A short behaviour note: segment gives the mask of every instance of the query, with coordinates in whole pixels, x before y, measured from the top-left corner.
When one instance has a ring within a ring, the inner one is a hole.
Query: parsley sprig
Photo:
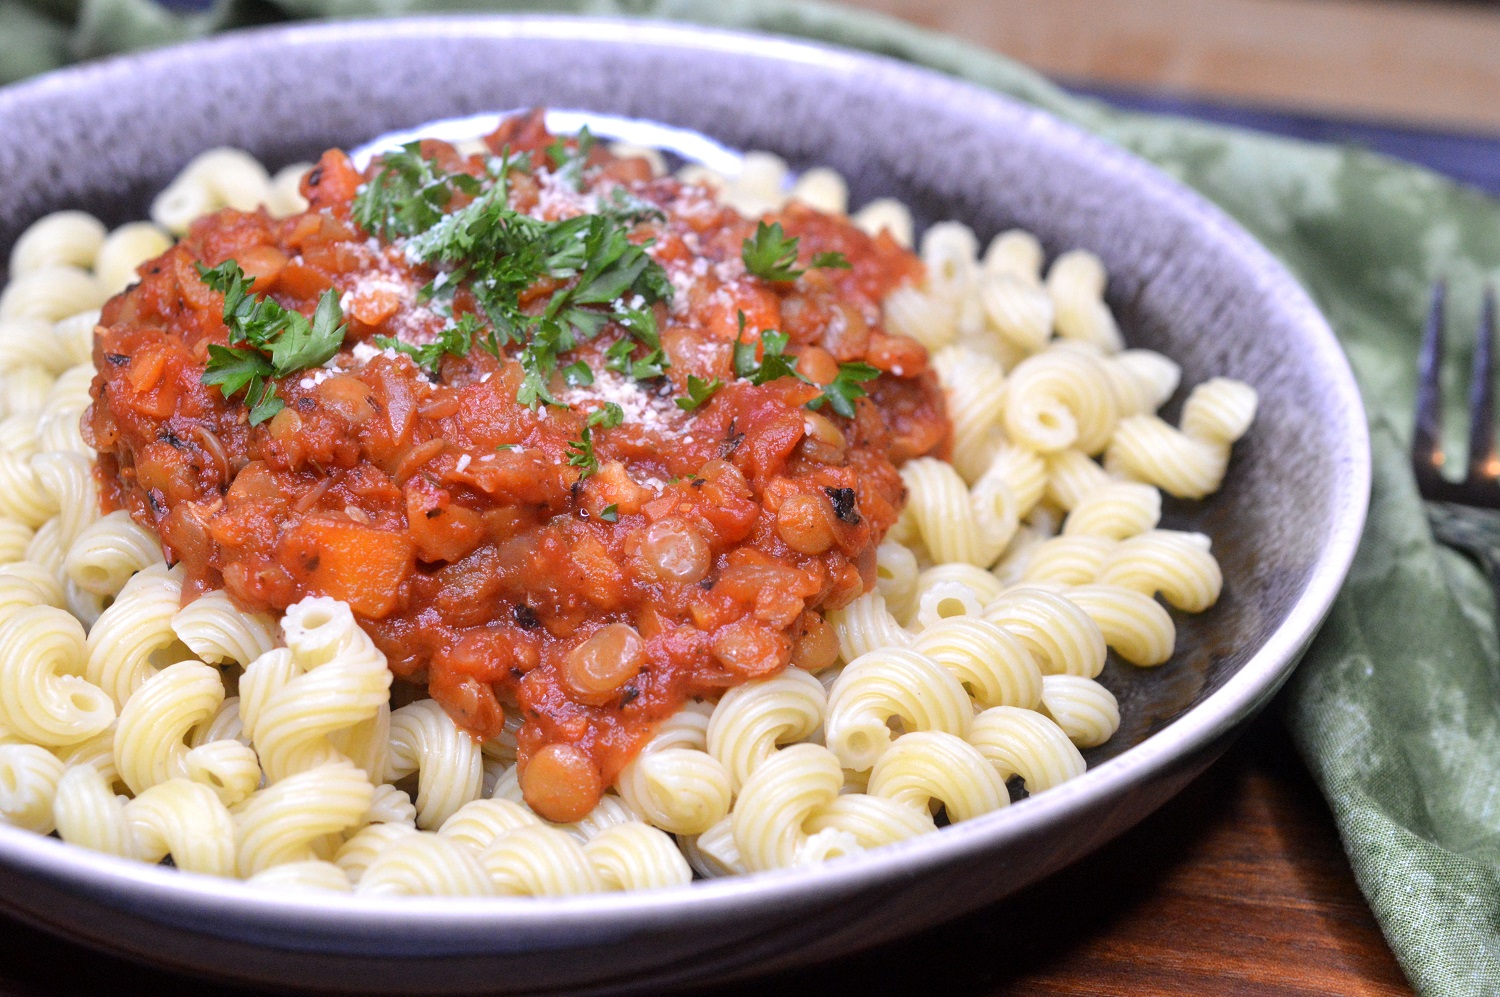
[[[823,394],[807,403],[806,407],[818,411],[826,402],[837,414],[852,419],[855,415],[854,400],[868,395],[861,383],[876,379],[880,373],[878,368],[863,362],[848,362],[839,364],[838,374],[823,390]]]
[[[424,231],[438,222],[457,191],[473,196],[480,191],[480,180],[468,174],[440,171],[435,160],[422,156],[419,141],[413,141],[381,157],[381,169],[374,179],[360,189],[354,202],[352,216],[357,225],[372,234],[388,240]]]
[[[784,333],[774,330],[761,330],[759,337],[760,360],[757,360],[757,341],[745,339],[746,317],[743,312],[738,312],[739,336],[733,349],[733,367],[737,376],[757,386],[765,384],[783,377],[792,376],[808,383],[812,383],[806,376],[797,370],[797,358],[784,354],[790,338]]]
[[[257,425],[273,417],[285,404],[276,394],[275,379],[320,366],[339,352],[345,335],[338,293],[331,288],[323,293],[311,321],[297,311],[286,309],[273,299],[250,293],[255,278],[248,278],[232,258],[212,269],[196,264],[202,283],[224,295],[223,319],[228,329],[229,347],[210,344],[208,362],[201,383],[218,386],[226,399],[244,390],[251,425]]]
[[[638,375],[632,363],[628,372],[635,376],[659,376],[666,366],[651,305],[671,300],[672,288],[665,270],[628,236],[636,224],[661,214],[656,208],[632,198],[615,197],[598,212],[550,222],[518,212],[509,205],[509,172],[530,167],[529,157],[506,154],[490,159],[484,182],[473,177],[455,186],[474,199],[447,214],[387,205],[386,216],[418,219],[410,228],[394,230],[409,238],[404,249],[409,260],[438,268],[441,275],[424,289],[424,298],[442,307],[462,284],[470,290],[489,328],[473,339],[498,358],[514,343],[524,374],[516,399],[528,407],[560,404],[551,393],[550,382],[561,355],[597,335],[613,320],[657,355]],[[434,161],[423,159],[420,171],[402,159],[388,184],[370,183],[356,197],[355,219],[381,216],[369,199],[391,199],[398,188],[430,207],[442,199],[443,180],[460,175],[442,174]],[[540,311],[521,304],[522,295],[543,280],[556,286]],[[588,153],[563,149],[571,162]],[[453,345],[468,352],[462,337],[454,336]],[[587,383],[575,372],[574,383]]]
[[[602,407],[591,412],[587,418],[579,440],[572,440],[567,443],[569,465],[580,468],[580,480],[598,471],[599,467],[592,430],[595,427],[606,429],[614,428],[622,424],[624,417],[623,409],[615,403],[607,403]]]
[[[466,357],[472,348],[475,337],[482,329],[482,322],[473,313],[466,313],[440,330],[434,342],[417,346],[406,343],[394,337],[382,336],[373,337],[375,344],[384,349],[393,349],[409,356],[421,367],[435,374],[443,356]]]
[[[707,381],[690,374],[687,380],[688,395],[684,397],[675,398],[676,406],[685,411],[693,411],[709,400],[719,389],[723,387],[723,382],[717,378]]]
[[[754,236],[744,240],[742,247],[742,259],[748,272],[767,281],[780,282],[794,281],[810,269],[824,268],[839,269],[850,269],[851,265],[841,252],[821,252],[814,255],[808,268],[797,268],[799,237],[788,238],[779,222],[768,223],[758,222]]]

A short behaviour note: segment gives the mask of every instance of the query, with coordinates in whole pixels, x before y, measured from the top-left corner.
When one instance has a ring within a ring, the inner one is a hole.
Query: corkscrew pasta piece
[[[696,874],[708,879],[732,875],[743,875],[749,871],[740,855],[733,836],[733,818],[730,814],[701,835],[681,837],[679,841],[682,852]]]
[[[893,717],[900,720],[906,733],[924,730],[938,730],[962,736],[968,729],[974,711],[968,695],[957,678],[935,660],[907,649],[887,648],[864,655],[847,666],[832,687],[824,721],[825,741],[844,767],[859,771],[869,769],[894,740],[888,723]]]
[[[183,235],[192,222],[203,215],[228,207],[249,212],[266,202],[270,193],[271,181],[268,172],[255,158],[238,149],[217,148],[201,153],[191,161],[171,184],[155,198],[150,211],[152,221],[174,235]]]
[[[1046,498],[1064,511],[1073,509],[1087,496],[1109,484],[1113,479],[1109,473],[1086,454],[1073,448],[1046,455]]]
[[[1072,250],[1059,256],[1048,271],[1046,286],[1055,306],[1055,327],[1059,336],[1089,344],[1111,353],[1120,351],[1123,347],[1123,341],[1110,310],[1103,300],[1107,279],[1103,265],[1097,256],[1085,250]]]
[[[177,613],[170,624],[177,637],[203,661],[219,664],[231,662],[246,666],[274,648],[276,621],[268,614],[246,612],[238,608],[224,591],[216,590],[200,596]]]
[[[385,781],[395,782],[414,772],[418,773],[417,822],[421,828],[436,828],[465,803],[478,797],[483,775],[480,748],[468,735],[459,730],[440,705],[431,700],[421,700],[392,712],[390,723],[390,752]]]
[[[1170,398],[1180,384],[1181,368],[1175,361],[1151,350],[1133,349],[1118,353],[1106,361],[1105,367],[1112,384],[1121,416],[1154,412]]]
[[[909,207],[893,198],[876,198],[854,213],[851,218],[855,225],[871,236],[877,236],[886,231],[899,246],[910,248],[914,243],[914,224]]]
[[[740,859],[748,871],[762,871],[799,864],[808,835],[803,826],[811,815],[835,799],[844,780],[839,760],[827,747],[801,742],[778,752],[759,767],[743,787],[731,816],[734,845]]]
[[[268,780],[273,783],[289,775],[337,760],[348,760],[382,781],[396,781],[384,758],[387,736],[394,742],[396,733],[386,734],[391,676],[383,657],[356,623],[346,605],[324,597],[305,599],[289,608],[282,621],[288,646],[263,653],[247,667],[240,684],[240,716],[262,759]],[[423,733],[406,736],[402,744],[420,753]],[[466,740],[462,749],[472,756],[477,771],[478,748]],[[439,707],[444,722],[453,726]]]
[[[211,788],[181,778],[176,778],[152,786],[124,805],[124,812],[134,857],[153,865],[169,855],[178,869],[229,878],[236,874],[236,825],[230,813]]]
[[[1003,441],[1000,423],[1005,397],[1005,377],[1000,365],[990,358],[960,346],[948,346],[936,352],[929,361],[943,383],[953,427],[952,463],[964,480],[972,485],[988,470],[995,452]]]
[[[55,829],[54,802],[60,782],[64,774],[64,763],[43,747],[29,744],[0,744],[0,822],[42,834],[50,834]]]
[[[9,564],[26,559],[26,549],[31,546],[31,539],[35,531],[25,524],[0,516],[0,564]]]
[[[0,516],[20,523],[34,531],[59,512],[55,493],[45,487],[30,460],[35,451],[34,421],[21,416],[11,418],[0,424]],[[18,434],[11,432],[17,421],[26,421],[29,430]]]
[[[1098,627],[1107,645],[1128,662],[1139,667],[1149,667],[1162,664],[1169,660],[1175,645],[1175,627],[1166,611],[1148,595],[1117,586],[1094,584],[1069,588],[1064,593],[1067,599],[1084,610]]]
[[[253,887],[279,893],[319,893],[326,892],[347,893],[352,892],[353,887],[343,870],[331,862],[313,859],[270,867],[248,878],[246,884]]]
[[[1074,447],[1088,454],[1098,453],[1106,447],[1118,421],[1118,410],[1103,359],[1087,349],[1056,347],[1026,358],[1010,374],[1007,379],[1003,423],[1008,438],[1043,454]]]
[[[886,541],[877,547],[875,589],[882,598],[892,617],[899,623],[909,622],[915,614],[919,566],[916,558],[910,549],[894,542]]]
[[[1210,552],[1210,539],[1204,534],[1164,530],[1153,530],[1122,542],[1112,549],[1101,564],[1096,580],[1101,584],[1121,586],[1148,595],[1160,594],[1170,605],[1186,612],[1196,613],[1206,611],[1217,602],[1223,586],[1223,576],[1219,564]]]
[[[920,573],[918,581],[916,625],[921,629],[925,629],[947,618],[964,615],[977,616],[982,612],[982,607],[1001,593],[1003,585],[992,573],[973,565],[960,563],[939,564]]]
[[[1059,585],[1066,586],[1087,584],[1095,580],[1106,557],[1116,545],[1115,541],[1102,536],[1080,535],[1063,535],[1042,541],[1030,553],[1026,564],[1017,580],[1028,585]]]
[[[90,269],[106,236],[106,228],[95,218],[83,211],[67,210],[50,213],[28,226],[17,240],[11,252],[9,263],[10,274],[15,277],[53,266],[71,266],[83,269]]]
[[[55,377],[74,365],[75,361],[67,343],[54,332],[55,325],[39,318],[19,318],[0,322],[0,370],[11,371],[34,367],[46,376]],[[7,399],[6,410],[10,410],[11,402]]]
[[[541,823],[540,819],[525,806],[510,800],[478,799],[465,804],[443,823],[436,833],[442,836],[467,845],[478,853],[500,836],[519,827]]]
[[[814,811],[803,826],[811,835],[832,829],[851,836],[860,848],[868,850],[938,830],[927,807],[911,806],[886,797],[859,792],[844,792],[827,804]]]
[[[917,731],[897,738],[875,763],[868,786],[868,794],[925,810],[940,802],[952,822],[967,820],[1008,805],[1010,801],[1004,781],[983,754],[959,736],[937,731]]]
[[[828,621],[834,626],[839,638],[841,658],[848,662],[881,648],[908,646],[912,637],[891,614],[878,590],[872,590],[857,598],[841,609],[828,613]]]
[[[818,679],[803,670],[790,668],[776,676],[743,684],[727,691],[713,710],[706,731],[707,751],[720,762],[728,775],[730,788],[737,793],[755,770],[776,752],[781,745],[806,739],[818,728],[828,707],[828,697]],[[691,833],[699,833],[717,822],[716,818]]]
[[[1109,471],[1156,486],[1177,498],[1200,499],[1218,489],[1226,472],[1229,452],[1224,445],[1188,436],[1155,415],[1136,415],[1121,420],[1105,456],[1105,466]]]
[[[1173,427],[1154,415],[1141,415],[1122,420],[1105,456],[1106,467],[1131,478],[1154,484],[1178,498],[1200,499],[1219,489],[1228,466],[1229,446],[1247,430],[1255,414],[1257,398],[1254,388],[1229,378],[1214,378],[1195,387],[1184,404],[1182,430]]]
[[[340,761],[293,774],[253,794],[236,810],[235,821],[238,827],[238,867],[242,876],[249,876],[275,865],[330,856],[332,849],[330,837],[360,827],[373,799],[374,789],[365,773],[348,762]],[[211,791],[181,779],[172,781],[199,788],[213,796]]]
[[[1004,485],[1011,495],[1017,516],[1023,518],[1029,516],[1046,494],[1048,470],[1047,461],[1028,449],[1005,442],[992,455],[990,464],[977,484],[992,478]]]
[[[190,781],[209,786],[226,806],[233,807],[253,794],[262,782],[262,773],[258,757],[250,746],[233,739],[207,740],[194,746],[185,757],[185,774]]]
[[[385,896],[432,896],[479,897],[496,895],[495,885],[479,857],[463,844],[436,834],[402,828],[381,846],[356,879],[355,892],[362,895]],[[348,873],[350,868],[341,862],[340,866]]]
[[[1191,437],[1227,447],[1241,438],[1253,422],[1258,402],[1257,392],[1247,384],[1226,377],[1215,377],[1195,386],[1184,404],[1181,421],[1181,431]]]
[[[958,318],[955,300],[937,293],[909,286],[896,288],[883,301],[883,316],[886,329],[893,334],[914,339],[931,352],[936,352],[953,344],[958,337]]]
[[[1120,726],[1121,719],[1117,699],[1106,687],[1094,680],[1076,676],[1052,675],[1042,679],[1041,711],[1055,722],[1078,748],[1096,747],[1108,741]]]
[[[901,468],[901,476],[908,490],[908,510],[926,548],[937,563],[962,562],[987,567],[993,564],[1016,531],[1018,519],[1014,498],[1002,482],[986,478],[971,491],[953,467],[936,459],[923,457],[909,462]]]
[[[53,323],[83,311],[99,308],[110,294],[91,273],[75,266],[52,265],[15,276],[0,294],[0,321],[31,318]]]
[[[352,883],[358,884],[370,865],[395,842],[404,838],[420,834],[413,825],[398,823],[371,823],[354,832],[335,851],[332,860],[345,874]]]
[[[1161,494],[1155,487],[1135,482],[1111,481],[1084,494],[1075,504],[1064,521],[1062,533],[1066,536],[1091,536],[1121,540],[1152,530],[1161,519]]]
[[[837,171],[824,167],[816,167],[802,172],[791,188],[790,197],[826,214],[842,215],[847,212],[849,196],[847,181]]]
[[[1020,641],[995,624],[980,618],[965,616],[942,621],[922,631],[912,645],[912,650],[939,663],[957,679],[980,708],[1003,705],[1034,709],[1040,700],[1043,678],[1033,656]]]
[[[983,618],[996,624],[1016,638],[1032,653],[1043,674],[1069,674],[1095,678],[1102,670],[1107,653],[1106,641],[1099,627],[1084,609],[1061,595],[1032,585],[1009,590],[985,607]]]
[[[224,699],[223,683],[216,669],[197,661],[183,661],[161,669],[132,694],[121,709],[113,747],[116,770],[132,794],[139,794],[147,788],[172,778],[186,777],[189,748],[186,739],[190,731],[212,717]]]
[[[302,180],[315,164],[304,162],[290,164],[277,171],[271,178],[265,204],[269,213],[276,217],[285,217],[307,210],[308,203],[299,190]]]
[[[645,823],[633,822],[607,828],[584,844],[584,851],[602,888],[610,891],[655,889],[688,884],[692,878],[692,870],[678,847],[666,833]]]
[[[622,769],[615,784],[626,806],[653,825],[675,834],[698,834],[728,814],[732,795],[732,778],[719,757],[708,751],[709,714],[715,709],[707,704],[692,703],[663,723],[637,756]]]
[[[942,297],[957,298],[967,293],[978,271],[978,241],[973,231],[965,224],[955,221],[946,221],[933,224],[922,234],[920,255],[926,268],[928,283],[934,293]]]
[[[158,256],[172,246],[172,237],[154,223],[142,221],[124,224],[110,233],[100,247],[93,263],[94,276],[110,294],[118,293],[135,281],[137,268],[143,263]]]
[[[115,718],[115,706],[101,689],[82,675],[86,659],[85,635],[81,626],[69,613],[48,604],[19,607],[0,616],[0,726],[29,742],[49,747],[70,745],[86,740],[106,729]]]
[[[91,682],[103,689],[118,707],[162,665],[191,656],[171,628],[171,621],[180,606],[182,588],[179,571],[168,570],[164,565],[153,565],[133,576],[89,631],[87,665],[83,674]]]
[[[987,327],[1003,342],[1024,356],[1039,352],[1045,348],[1051,335],[1055,318],[1055,305],[1051,296],[1042,288],[1011,271],[987,272],[978,278],[976,291]]]
[[[1020,776],[1029,794],[1036,794],[1083,774],[1086,766],[1081,754],[1058,724],[1039,712],[1002,706],[982,711],[975,719],[967,740],[991,765],[1003,781]]]
[[[566,896],[600,891],[603,885],[582,844],[562,830],[543,824],[522,826],[499,836],[479,856],[479,861],[497,894],[512,896]]]
[[[85,763],[69,764],[57,784],[52,803],[55,826],[59,837],[69,843],[107,854],[133,859],[138,857],[133,833],[126,817],[124,801],[116,794],[109,778],[92,765]]]

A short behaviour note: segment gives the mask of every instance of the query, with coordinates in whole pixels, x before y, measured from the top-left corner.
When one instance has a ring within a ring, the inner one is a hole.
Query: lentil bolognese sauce
[[[107,506],[127,508],[186,570],[185,598],[222,586],[247,610],[281,610],[312,593],[347,601],[399,677],[422,683],[464,730],[492,738],[514,712],[524,798],[541,815],[560,822],[583,817],[660,722],[686,702],[798,664],[820,669],[838,656],[837,637],[822,616],[873,585],[876,548],[904,499],[897,464],[948,448],[949,421],[923,346],[880,329],[881,298],[922,274],[920,261],[897,243],[796,203],[757,221],[720,204],[710,189],[654,176],[645,160],[611,155],[583,134],[556,138],[537,112],[505,120],[477,156],[428,140],[378,159],[361,175],[342,152],[328,151],[302,183],[309,210],[288,218],[226,210],[199,221],[178,245],[140,268],[141,281],[106,304],[95,346],[94,404],[84,419]]]

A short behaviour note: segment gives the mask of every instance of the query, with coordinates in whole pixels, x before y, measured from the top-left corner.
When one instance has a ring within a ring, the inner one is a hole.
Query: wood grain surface
[[[1095,855],[1001,904],[916,937],[809,969],[706,992],[730,997],[820,997],[847,993],[870,997],[940,994],[950,997],[1260,997],[1384,997],[1411,994],[1351,876],[1329,813],[1280,726],[1272,719],[1257,722],[1228,755],[1159,812]],[[95,997],[142,993],[158,997],[250,997],[252,990],[212,987],[102,956],[0,917],[0,997]]]
[[[1408,0],[840,0],[847,5],[888,14],[992,48],[1063,79],[1247,101],[1309,111],[1500,134],[1500,4]]]

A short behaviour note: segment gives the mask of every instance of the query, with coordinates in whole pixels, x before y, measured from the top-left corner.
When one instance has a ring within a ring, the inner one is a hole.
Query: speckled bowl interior
[[[798,168],[829,164],[849,178],[853,204],[892,195],[913,206],[920,224],[956,217],[985,237],[1016,225],[1037,233],[1050,253],[1083,246],[1101,255],[1111,273],[1109,299],[1131,344],[1163,351],[1182,363],[1185,386],[1220,373],[1253,383],[1263,400],[1254,430],[1236,447],[1225,491],[1203,503],[1168,503],[1166,525],[1209,533],[1226,576],[1223,600],[1208,614],[1180,618],[1177,656],[1149,672],[1110,662],[1103,679],[1119,696],[1125,722],[1109,744],[1090,753],[1091,772],[1053,793],[927,838],[823,867],[720,882],[654,895],[521,902],[384,904],[280,898],[78,852],[59,843],[0,828],[0,904],[81,940],[195,971],[316,988],[354,985],[372,992],[648,987],[786,966],[915,930],[1014,891],[1126,829],[1201,770],[1283,681],[1330,604],[1349,562],[1363,521],[1369,474],[1364,418],[1350,372],[1326,324],[1284,269],[1218,210],[1140,161],[1020,104],[894,61],[779,40],[655,24],[543,19],[432,19],[261,31],[66,72],[0,92],[0,252],[42,213],[65,207],[89,209],[111,224],[143,216],[150,199],[198,151],[224,143],[245,148],[274,167],[433,119],[538,104],[650,119],[700,131],[735,149],[772,149]]]

